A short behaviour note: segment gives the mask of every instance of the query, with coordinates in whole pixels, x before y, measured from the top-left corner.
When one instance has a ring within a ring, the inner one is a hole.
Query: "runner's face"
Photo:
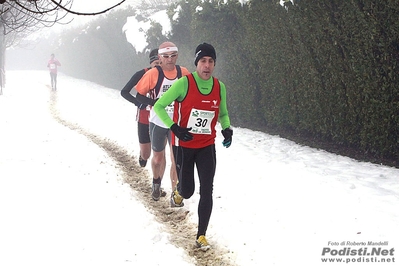
[[[161,62],[160,64],[163,69],[169,70],[173,70],[175,67],[178,56],[177,52],[170,52],[168,53],[160,54],[159,57]]]
[[[215,62],[213,58],[208,56],[204,56],[198,61],[197,65],[196,70],[200,78],[204,80],[208,80],[211,77],[214,70],[215,64]]]

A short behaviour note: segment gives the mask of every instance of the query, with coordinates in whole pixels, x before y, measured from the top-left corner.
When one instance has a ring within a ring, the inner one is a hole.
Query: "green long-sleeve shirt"
[[[173,83],[173,84],[157,101],[153,107],[155,112],[165,125],[170,128],[175,122],[170,118],[165,109],[165,108],[175,100],[180,101],[184,99],[187,93],[188,89],[188,80],[185,76]],[[220,86],[221,100],[219,108],[219,114],[218,121],[220,122],[222,129],[230,128],[230,120],[228,114],[226,99],[226,89],[224,84],[219,80]],[[201,93],[206,95],[210,93],[213,86],[213,79],[203,80],[198,76],[197,72],[192,72],[195,80]]]

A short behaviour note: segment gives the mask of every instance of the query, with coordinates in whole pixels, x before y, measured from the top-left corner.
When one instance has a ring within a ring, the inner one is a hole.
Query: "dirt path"
[[[100,147],[104,149],[111,158],[116,161],[123,174],[124,181],[137,193],[137,197],[148,210],[153,213],[157,220],[165,225],[168,231],[172,236],[170,240],[176,246],[184,249],[189,256],[193,257],[196,261],[196,265],[207,266],[236,266],[229,259],[229,251],[213,243],[212,248],[205,252],[196,248],[194,244],[196,233],[197,225],[190,222],[187,218],[188,210],[181,208],[171,208],[168,196],[155,203],[150,196],[151,190],[150,178],[147,171],[139,166],[137,162],[137,158],[130,156],[124,148],[119,146],[108,139],[104,139],[69,121],[64,120],[57,109],[57,93],[50,91],[50,111],[55,120],[61,124],[85,136],[91,141]]]

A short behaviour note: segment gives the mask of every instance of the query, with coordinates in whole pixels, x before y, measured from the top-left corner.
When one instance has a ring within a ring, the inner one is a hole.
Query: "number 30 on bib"
[[[211,134],[212,132],[211,125],[213,120],[215,116],[215,111],[200,110],[193,108],[191,111],[187,127],[192,128],[191,133],[200,134]]]

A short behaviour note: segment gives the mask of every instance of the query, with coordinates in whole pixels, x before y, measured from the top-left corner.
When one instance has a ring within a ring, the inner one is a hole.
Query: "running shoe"
[[[160,189],[161,184],[157,184],[153,183],[152,186],[152,196],[153,200],[158,201],[161,195],[161,187]]]
[[[202,235],[196,240],[196,244],[197,248],[201,249],[201,250],[205,251],[211,248],[211,247],[208,243],[204,235]]]
[[[184,205],[183,201],[183,197],[179,194],[177,190],[174,190],[171,195],[171,201],[170,199],[171,205],[171,207],[183,207]]]
[[[139,163],[141,167],[145,167],[147,162],[147,160],[143,159],[140,154],[139,159]]]

